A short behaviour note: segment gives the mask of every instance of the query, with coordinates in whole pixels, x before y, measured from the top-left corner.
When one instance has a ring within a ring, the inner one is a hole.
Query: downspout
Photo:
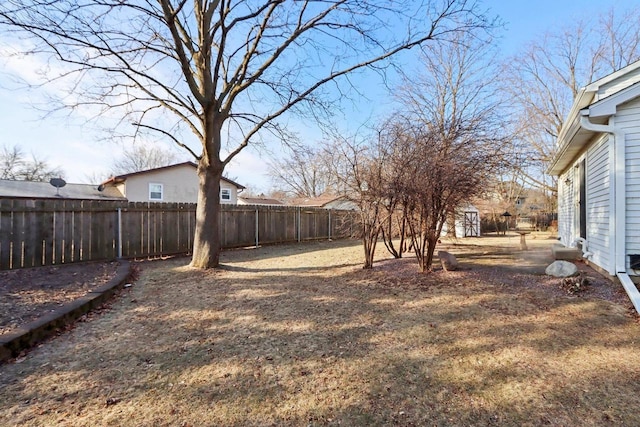
[[[588,250],[588,243],[586,239],[581,237],[579,237],[574,240],[573,245],[577,247],[578,244],[580,244],[580,248],[582,252],[582,257],[587,259],[592,256],[593,256],[593,253]]]
[[[580,124],[582,128],[595,132],[611,134],[613,140],[611,146],[614,152],[613,161],[614,201],[613,205],[615,209],[614,215],[610,215],[610,227],[614,250],[613,251],[615,274],[619,279],[637,312],[640,313],[640,293],[626,271],[626,171],[625,132],[615,127],[615,118],[611,116],[607,125],[595,124],[589,121],[589,110],[580,110]]]

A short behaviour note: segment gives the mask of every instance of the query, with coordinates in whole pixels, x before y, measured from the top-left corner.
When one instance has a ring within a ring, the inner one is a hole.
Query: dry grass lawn
[[[573,297],[558,288],[558,280],[537,275],[550,241],[531,241],[529,253],[476,244],[490,240],[474,239],[471,246],[448,246],[462,261],[464,270],[420,275],[413,259],[381,261],[372,272],[361,270],[362,251],[357,241],[320,242],[224,252],[222,270],[205,272],[189,269],[186,258],[143,263],[141,278],[106,310],[13,362],[0,367],[0,426],[309,426],[330,425],[359,426],[540,426],[640,425],[640,325],[626,305],[589,296]],[[502,241],[515,249],[518,238]]]

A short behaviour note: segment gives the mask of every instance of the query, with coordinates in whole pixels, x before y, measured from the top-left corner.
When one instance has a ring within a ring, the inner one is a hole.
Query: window
[[[154,201],[162,201],[163,199],[163,186],[162,184],[150,183],[149,186],[149,200]]]
[[[230,201],[231,199],[231,193],[230,189],[221,189],[220,194],[220,199],[223,201]]]

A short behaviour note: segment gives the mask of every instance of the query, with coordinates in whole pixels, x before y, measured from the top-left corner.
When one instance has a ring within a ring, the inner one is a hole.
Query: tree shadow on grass
[[[380,268],[372,272],[342,266],[338,275],[321,269],[289,268],[285,276],[262,266],[206,272],[181,268],[183,263],[173,261],[143,270],[141,279],[106,312],[47,343],[20,362],[0,368],[0,421],[34,421],[48,425],[64,415],[68,425],[81,425],[88,416],[97,424],[144,425],[401,425],[599,425],[603,423],[638,424],[637,416],[625,408],[637,407],[640,354],[635,343],[640,337],[637,324],[606,303],[540,295],[533,289],[515,293],[508,285],[480,281],[473,271],[427,276],[428,282],[388,281],[395,278]]]

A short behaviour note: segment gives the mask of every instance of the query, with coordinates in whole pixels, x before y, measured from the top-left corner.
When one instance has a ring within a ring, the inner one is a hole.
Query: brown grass
[[[140,280],[107,311],[77,325],[75,329],[39,347],[25,357],[0,368],[0,425],[227,426],[311,425],[380,426],[444,425],[571,426],[640,425],[640,325],[624,305],[591,296],[572,297],[560,289],[558,280],[534,274],[542,266],[549,241],[531,242],[529,253],[515,251],[517,240],[474,239],[471,245],[444,245],[462,260],[463,271],[420,275],[413,259],[380,261],[372,272],[361,270],[362,250],[357,242],[325,242],[224,252],[222,270],[205,272],[189,269],[186,259],[145,263]]]

